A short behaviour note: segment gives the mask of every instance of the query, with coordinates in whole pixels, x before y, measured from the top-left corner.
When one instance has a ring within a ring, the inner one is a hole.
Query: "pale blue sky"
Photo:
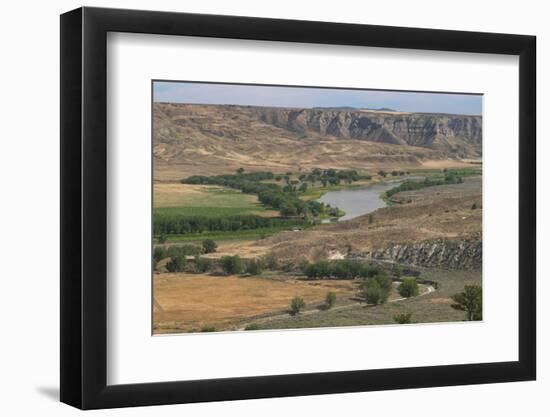
[[[308,108],[315,107],[338,107],[343,106],[361,108],[389,108],[400,111],[417,112],[450,113],[457,114],[482,115],[482,95],[404,92],[397,91],[335,89],[298,87],[202,83],[154,81],[154,102],[162,102],[208,104],[226,104],[264,106]]]

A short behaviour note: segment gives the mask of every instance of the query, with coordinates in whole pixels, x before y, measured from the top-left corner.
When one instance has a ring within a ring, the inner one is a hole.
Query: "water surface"
[[[381,194],[386,191],[401,184],[402,181],[390,182],[372,185],[367,187],[353,188],[336,191],[330,191],[324,194],[318,201],[343,210],[346,214],[342,217],[337,220],[349,220],[362,215],[367,214],[375,210],[386,206],[385,201],[381,198]]]

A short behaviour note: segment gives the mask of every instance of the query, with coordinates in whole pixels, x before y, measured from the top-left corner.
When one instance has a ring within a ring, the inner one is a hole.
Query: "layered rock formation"
[[[306,134],[312,131],[323,135],[372,141],[393,144],[425,147],[445,152],[452,156],[480,156],[482,139],[482,120],[480,116],[391,112],[377,111],[305,109],[290,109],[255,107],[250,107],[250,112],[257,115],[263,122],[293,131]]]
[[[356,259],[377,260],[388,260],[416,266],[454,269],[481,270],[482,264],[482,244],[481,240],[447,239],[437,239],[419,242],[399,244],[390,246],[382,250],[360,253],[350,254],[350,258]]]

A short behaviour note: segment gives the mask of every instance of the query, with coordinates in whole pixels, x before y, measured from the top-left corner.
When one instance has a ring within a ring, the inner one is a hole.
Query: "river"
[[[381,198],[381,194],[386,191],[401,184],[403,181],[394,181],[358,188],[353,188],[336,191],[330,191],[324,194],[318,201],[343,210],[346,214],[338,219],[334,218],[326,221],[349,220],[354,218],[371,212],[375,210],[386,206],[385,201]]]

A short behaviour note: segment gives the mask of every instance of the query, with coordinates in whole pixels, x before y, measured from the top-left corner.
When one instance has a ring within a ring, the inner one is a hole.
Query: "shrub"
[[[278,260],[275,256],[271,255],[266,255],[268,256],[264,257],[264,263],[267,269],[273,270],[277,270],[279,268],[279,264]]]
[[[167,239],[166,234],[162,233],[158,238],[158,242],[159,244],[163,244],[166,243]]]
[[[411,297],[416,296],[419,294],[419,288],[415,278],[405,278],[398,287],[398,291],[401,296],[407,298]]]
[[[335,293],[333,292],[328,292],[325,297],[325,304],[328,309],[332,308],[336,302],[336,300],[337,298]]]
[[[412,313],[400,313],[402,314],[398,314],[393,317],[395,322],[399,324],[410,324],[411,322]]]
[[[197,272],[201,272],[204,273],[209,271],[213,269],[214,267],[214,262],[212,259],[206,258],[202,258],[196,255],[195,260],[195,268]]]
[[[215,241],[211,239],[207,239],[202,241],[202,247],[203,251],[205,254],[212,253],[216,252],[217,249],[217,245]]]
[[[186,258],[183,256],[174,256],[176,257],[172,257],[170,261],[166,264],[166,269],[170,272],[180,272],[184,271],[187,261],[186,263]]]
[[[259,259],[253,259],[249,261],[248,261],[246,265],[245,272],[251,275],[258,275],[262,273],[264,268],[263,260]]]
[[[475,321],[482,320],[482,287],[475,285],[466,285],[463,292],[454,295],[450,298],[456,303],[451,305],[452,308],[466,312],[466,320],[471,321]]]
[[[244,329],[244,330],[249,331],[256,330],[260,330],[260,326],[258,324],[254,323],[247,325]]]
[[[225,256],[221,258],[221,266],[223,270],[226,274],[239,274],[243,272],[244,265],[242,259],[237,255],[232,256]]]
[[[216,328],[212,326],[203,326],[200,331],[203,332],[215,332],[216,330]]]
[[[396,277],[399,278],[403,275],[403,270],[401,266],[397,264],[396,264],[393,269],[393,272]]]
[[[169,247],[165,249],[165,257],[188,256],[198,255],[202,252],[202,248],[199,246],[186,244],[188,245],[184,245],[178,246],[174,245]]]
[[[297,296],[292,299],[290,306],[290,310],[292,315],[298,315],[301,310],[305,308],[305,301],[300,297]]]

